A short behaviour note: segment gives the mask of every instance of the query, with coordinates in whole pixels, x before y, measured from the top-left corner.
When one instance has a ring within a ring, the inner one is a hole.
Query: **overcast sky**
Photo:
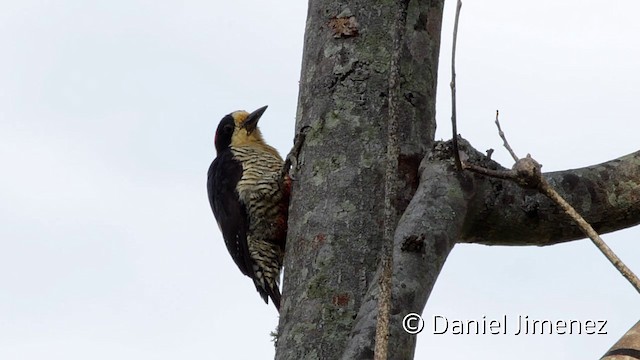
[[[277,312],[262,302],[249,279],[241,275],[227,253],[208,205],[205,187],[207,168],[215,155],[212,136],[220,118],[231,111],[270,105],[261,122],[264,136],[284,154],[290,149],[293,135],[306,7],[305,1],[266,2],[252,1],[2,1],[0,12],[0,360],[63,359],[266,359],[274,357],[269,332],[277,327]],[[511,164],[492,123],[496,109],[500,109],[502,125],[518,155],[530,153],[550,171],[596,164],[638,150],[640,89],[638,1],[544,1],[466,0],[461,19],[457,64],[459,132],[481,150],[496,148],[494,158],[506,165]],[[546,248],[514,248],[461,245],[452,251],[424,312],[428,327],[419,337],[416,359],[446,358],[539,359],[582,359],[600,357],[640,316],[638,296],[589,241],[580,241]],[[608,320],[608,335],[476,336],[433,335],[429,321],[435,314],[457,320],[523,316],[554,320]],[[438,137],[449,139],[449,55],[454,1],[448,0],[445,16],[438,109]],[[603,236],[635,272],[640,274],[640,230],[635,228]]]

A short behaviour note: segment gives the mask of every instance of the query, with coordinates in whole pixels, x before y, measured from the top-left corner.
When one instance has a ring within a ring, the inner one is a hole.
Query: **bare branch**
[[[585,234],[589,237],[596,246],[603,254],[633,286],[640,294],[640,280],[608,246],[588,222],[584,220],[584,218],[549,185],[544,178],[540,177],[541,182],[539,186],[539,190],[553,201],[565,211],[565,213],[571,217]]]
[[[499,180],[489,177],[476,177],[474,183],[474,196],[470,206],[469,222],[462,239],[463,242],[490,245],[523,246],[531,245],[546,246],[584,238],[583,234],[553,202],[535,190],[524,189],[514,182]],[[640,151],[600,164],[577,169],[545,173],[545,179],[558,190],[566,200],[573,204],[581,204],[577,209],[588,222],[601,234],[619,230],[640,224],[640,195]],[[474,164],[480,164],[486,168],[509,170],[500,167],[497,163],[487,161],[483,154],[472,149],[464,150],[471,158]],[[621,187],[615,184],[626,184]]]
[[[566,213],[577,225],[584,234],[589,237],[596,246],[614,266],[631,284],[640,294],[640,280],[608,246],[588,222],[546,181],[541,172],[541,165],[528,154],[526,158],[519,159],[509,144],[499,122],[499,112],[497,109],[495,122],[500,136],[504,141],[504,145],[514,159],[515,163],[511,171],[500,171],[485,169],[479,166],[471,165],[467,165],[466,168],[474,172],[493,177],[503,179],[514,181],[524,188],[531,188],[536,189],[550,199]]]
[[[591,239],[596,246],[614,266],[633,286],[640,294],[640,280],[604,242],[598,234],[588,222],[556,191],[549,184],[542,175],[540,170],[541,166],[529,154],[526,158],[518,160],[514,166],[513,170],[515,173],[516,181],[523,187],[535,188],[550,199],[564,211],[577,225],[584,234]]]
[[[390,314],[392,295],[391,288],[393,269],[392,260],[392,256],[385,256],[382,261],[382,272],[379,280],[380,292],[378,302],[378,313],[376,326],[375,341],[374,360],[388,360],[388,340],[390,331]]]
[[[398,212],[393,204],[398,192],[398,161],[400,154],[400,147],[398,127],[399,119],[399,103],[401,98],[399,62],[401,57],[402,39],[406,22],[406,16],[408,1],[404,0],[398,0],[393,41],[393,52],[391,60],[389,78],[389,101],[388,105],[389,115],[387,133],[387,142],[384,203],[383,245],[381,251],[382,274],[379,280],[380,284],[380,292],[378,302],[378,310],[375,339],[374,360],[388,360],[388,346],[390,314],[392,299],[391,287],[393,263],[393,237],[398,218]]]
[[[633,286],[640,294],[640,280],[604,242],[590,224],[546,181],[541,172],[541,165],[528,154],[527,157],[522,159],[517,160],[512,169],[506,171],[486,169],[474,165],[466,164],[465,168],[477,173],[492,177],[514,181],[524,188],[535,189],[549,198],[567,214],[577,225],[584,234],[591,239],[596,246],[614,266]],[[506,147],[510,148],[506,139],[502,131],[500,130],[501,136],[505,142]],[[500,129],[497,118],[496,123]],[[511,156],[516,156],[513,152]]]
[[[494,170],[485,168],[480,166],[465,162],[463,164],[463,168],[479,174],[495,178],[502,179],[511,180],[515,180],[515,173],[510,170]]]
[[[640,321],[638,321],[617,343],[613,345],[609,351],[600,359],[602,360],[617,360],[640,359]]]
[[[499,120],[499,110],[496,110],[496,118],[495,123],[497,127],[499,132],[499,136],[502,138],[504,147],[506,148],[516,163],[519,159],[519,158],[515,153],[509,144],[504,133],[501,128]]]
[[[390,346],[394,350],[387,353],[390,360],[412,359],[417,335],[408,333],[403,329],[402,320],[408,313],[421,313],[447,257],[460,235],[464,222],[468,200],[464,195],[464,185],[471,180],[468,175],[453,170],[450,164],[451,154],[446,152],[447,159],[433,158],[423,160],[421,167],[421,181],[416,193],[400,219],[394,234],[393,257],[393,278],[391,290],[393,295],[392,313],[390,319]],[[373,340],[375,332],[377,305],[381,290],[379,281],[382,271],[378,270],[358,311],[345,352],[342,357],[343,360],[358,359],[370,359],[374,347]],[[428,223],[423,220],[439,217],[439,221]],[[442,217],[442,214],[455,214],[459,216]]]
[[[462,171],[463,167],[460,158],[458,143],[457,122],[456,97],[456,85],[455,60],[458,28],[460,11],[462,6],[461,0],[458,0],[456,10],[453,37],[451,69],[452,77],[450,85],[452,98],[452,115],[451,119],[452,127],[452,139],[453,143],[455,164],[458,171]]]

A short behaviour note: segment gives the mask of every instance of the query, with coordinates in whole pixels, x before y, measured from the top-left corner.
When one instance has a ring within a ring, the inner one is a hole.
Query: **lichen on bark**
[[[313,349],[327,358],[336,358],[343,350],[356,314],[371,283],[378,265],[378,253],[381,246],[383,217],[382,208],[385,164],[389,65],[392,53],[390,32],[395,18],[395,1],[356,1],[313,1],[309,3],[296,127],[311,126],[300,159],[301,166],[296,172],[290,211],[288,248],[296,249],[285,258],[285,275],[277,355],[278,359],[304,359]],[[400,135],[403,140],[399,162],[403,188],[394,201],[398,214],[403,211],[417,187],[418,165],[433,140],[435,129],[435,94],[440,27],[431,25],[441,23],[443,1],[412,1],[409,6],[409,16],[400,66],[402,89]],[[351,24],[357,24],[357,34],[336,37],[336,19],[353,17]],[[327,241],[318,244],[312,240],[319,233],[327,234]],[[334,302],[334,295],[351,294],[351,300]],[[298,332],[303,330],[314,342],[301,342]],[[300,302],[311,293],[321,301]],[[323,316],[338,316],[340,321],[323,322]],[[305,269],[304,273],[288,269]],[[309,326],[292,326],[301,322]]]

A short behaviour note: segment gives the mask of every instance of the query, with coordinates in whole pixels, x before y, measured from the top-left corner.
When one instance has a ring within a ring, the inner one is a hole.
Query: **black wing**
[[[243,274],[247,275],[253,279],[255,275],[247,244],[248,218],[245,207],[240,201],[236,190],[236,186],[242,176],[242,165],[234,159],[231,151],[223,151],[218,155],[209,168],[207,186],[209,200],[212,210],[222,234],[227,248],[232,258]]]

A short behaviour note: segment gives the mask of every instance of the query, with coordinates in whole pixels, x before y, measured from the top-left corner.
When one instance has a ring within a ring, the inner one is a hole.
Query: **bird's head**
[[[219,124],[215,136],[215,146],[218,153],[231,146],[237,146],[254,143],[259,144],[264,143],[261,133],[257,125],[258,121],[268,107],[264,106],[250,113],[242,110],[233,112],[222,119]]]

